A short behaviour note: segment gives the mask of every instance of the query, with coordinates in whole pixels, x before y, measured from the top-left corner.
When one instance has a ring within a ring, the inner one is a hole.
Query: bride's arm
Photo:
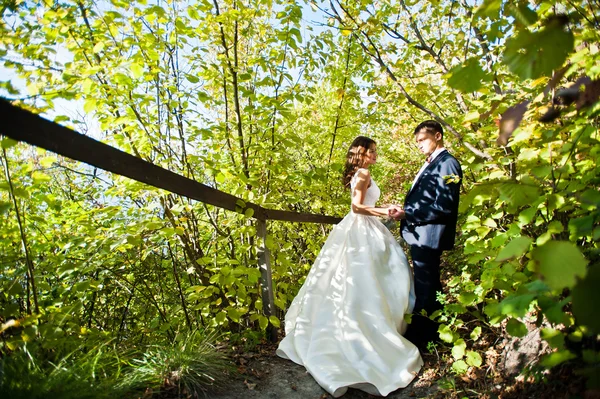
[[[352,211],[357,214],[376,216],[388,216],[388,208],[374,207],[367,206],[363,204],[369,184],[371,180],[369,169],[360,169],[357,174],[357,182],[352,195]]]

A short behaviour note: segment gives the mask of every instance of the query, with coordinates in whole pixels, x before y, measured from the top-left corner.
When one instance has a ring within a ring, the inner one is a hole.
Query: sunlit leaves
[[[559,350],[550,354],[544,355],[539,363],[548,368],[551,368],[576,357],[576,355],[571,352],[567,350]]]
[[[43,168],[47,168],[54,164],[57,160],[58,159],[54,156],[47,156],[39,160],[40,164]]]
[[[529,311],[531,302],[534,300],[535,296],[534,294],[514,294],[506,298],[499,304],[498,309],[502,314],[511,316],[516,317],[523,317]]]
[[[482,329],[481,326],[477,326],[472,330],[470,334],[470,338],[475,341],[478,340],[482,333]]]
[[[497,189],[501,195],[501,198],[516,206],[521,206],[530,204],[539,197],[540,193],[539,187],[529,184],[520,183],[515,181],[506,181],[497,185]]]
[[[510,15],[514,17],[517,22],[521,25],[526,27],[533,24],[538,21],[538,16],[536,12],[530,9],[527,4],[523,3],[517,4],[508,4],[507,7]]]
[[[499,16],[502,5],[502,0],[484,0],[478,8],[477,7],[476,14],[488,16],[491,20],[496,20]]]
[[[455,342],[453,347],[451,351],[454,358],[454,359],[458,360],[462,358],[465,354],[466,348],[466,344],[464,340],[460,339]]]
[[[3,137],[0,143],[1,148],[6,149],[7,149],[17,144],[18,142],[14,140],[7,137]]]
[[[531,238],[524,236],[520,237],[517,237],[512,240],[503,248],[501,250],[496,258],[498,262],[504,261],[521,256],[528,250],[532,242]]]
[[[467,60],[465,63],[454,68],[449,72],[448,85],[451,87],[466,93],[474,92],[480,89],[485,82],[490,80],[489,76],[482,69],[479,59],[474,57]]]
[[[470,366],[477,367],[481,367],[483,360],[481,356],[478,352],[472,351],[467,351],[466,354],[466,363]]]
[[[506,49],[504,53],[504,59],[511,71],[517,75],[522,79],[535,79],[541,76],[549,76],[553,70],[561,66],[566,59],[569,53],[573,50],[574,42],[573,33],[565,28],[566,20],[562,17],[557,17],[550,20],[543,28],[538,31],[532,32],[525,30],[520,31],[516,36],[509,39],[506,44]]]
[[[458,360],[452,364],[452,370],[458,374],[463,374],[467,372],[468,368],[468,367],[467,363],[463,360]]]
[[[260,315],[258,319],[260,328],[263,330],[264,330],[268,327],[269,323],[269,319],[267,317]]]
[[[438,329],[439,335],[443,342],[452,343],[454,340],[454,335],[452,331],[448,325],[442,324]]]
[[[564,343],[564,336],[560,330],[549,328],[541,328],[540,334],[543,339],[548,342],[550,346],[554,348],[563,349]]]
[[[567,287],[572,288],[577,281],[577,278],[583,278],[586,273],[586,268],[587,262],[575,244],[564,241],[548,241],[545,244],[534,249],[532,253],[532,257],[536,262],[536,269],[541,275],[546,284],[553,289],[561,289]]]
[[[96,99],[93,97],[89,97],[85,100],[84,104],[83,109],[86,113],[91,113],[96,109],[97,103]]]
[[[136,79],[140,78],[143,75],[144,71],[144,70],[143,66],[135,62],[130,65],[131,76],[135,79]]]
[[[274,327],[278,328],[280,327],[280,323],[279,319],[275,316],[271,316],[269,317],[269,321]]]

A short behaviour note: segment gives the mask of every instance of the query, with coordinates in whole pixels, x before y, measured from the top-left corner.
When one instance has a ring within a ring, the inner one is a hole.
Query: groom
[[[452,249],[454,245],[459,201],[460,183],[462,179],[462,171],[459,163],[444,147],[442,125],[434,120],[428,120],[419,124],[413,132],[418,147],[427,159],[417,174],[407,195],[403,208],[391,207],[388,215],[397,220],[401,220],[401,235],[410,246],[410,251],[413,264],[416,300],[412,320],[405,337],[420,348],[425,349],[428,342],[439,340],[437,323],[420,313],[424,310],[428,316],[443,306],[436,300],[436,292],[442,291],[440,276],[440,258],[443,250]]]

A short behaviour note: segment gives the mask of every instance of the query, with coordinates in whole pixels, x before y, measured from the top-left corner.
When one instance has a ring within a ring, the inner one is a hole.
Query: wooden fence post
[[[258,255],[258,262],[261,274],[261,290],[263,306],[263,312],[267,318],[274,314],[274,296],[272,284],[272,276],[270,260],[270,252],[266,245],[267,232],[266,225],[266,220],[257,219],[257,234],[259,238]],[[267,329],[267,337],[272,342],[277,342],[277,329],[269,322]]]

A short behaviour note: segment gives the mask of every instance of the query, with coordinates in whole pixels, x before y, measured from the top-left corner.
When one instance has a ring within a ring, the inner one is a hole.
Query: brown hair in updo
[[[350,183],[352,178],[358,169],[364,167],[367,152],[376,142],[370,138],[363,136],[358,136],[353,141],[348,150],[346,157],[346,161],[343,173],[342,181],[345,188],[350,188]]]

